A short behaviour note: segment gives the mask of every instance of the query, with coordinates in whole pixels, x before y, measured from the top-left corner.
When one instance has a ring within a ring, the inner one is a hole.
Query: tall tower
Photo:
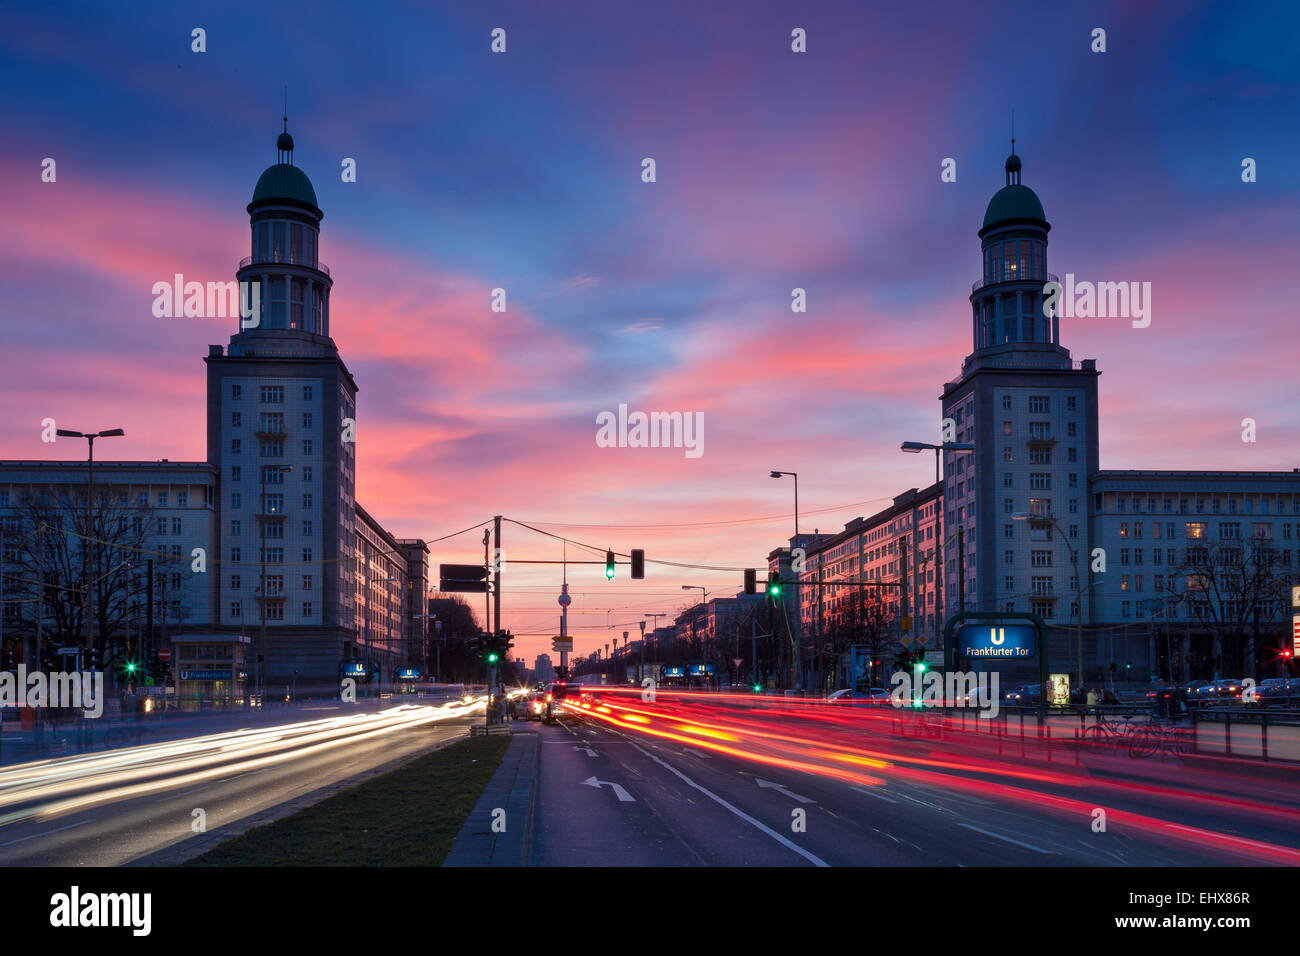
[[[261,672],[266,687],[313,680],[337,680],[339,661],[350,656],[356,640],[354,438],[356,384],[329,335],[331,277],[318,256],[321,213],[311,181],[293,162],[294,141],[285,128],[276,141],[277,162],[261,174],[249,204],[251,253],[238,264],[237,279],[260,286],[258,323],[237,329],[226,348],[210,345],[208,357],[208,457],[218,470],[218,606],[221,629],[250,636],[250,665],[260,653],[266,659]]]
[[[946,609],[950,615],[959,611],[956,535],[963,528],[965,544],[965,610],[1037,612],[1052,626],[1052,660],[1074,660],[1072,624],[1091,619],[1087,571],[1090,548],[1088,481],[1098,469],[1097,414],[1097,372],[1094,360],[1074,361],[1060,342],[1060,317],[1044,315],[1044,285],[1057,279],[1047,269],[1049,223],[1036,193],[1020,182],[1022,166],[1013,142],[1005,164],[1006,182],[991,198],[980,231],[982,274],[970,293],[973,347],[958,378],[946,384],[941,398],[944,419],[954,419],[958,441],[975,442],[974,453],[944,455],[945,564]],[[1083,575],[1077,589],[1072,548]],[[1082,607],[1076,607],[1076,592],[1082,592]],[[1012,516],[1031,514],[1027,521]]]

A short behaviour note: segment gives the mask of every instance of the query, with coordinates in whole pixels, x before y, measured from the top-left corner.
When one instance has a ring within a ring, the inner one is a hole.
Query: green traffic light
[[[498,659],[498,655],[495,653],[490,653],[487,658],[489,663],[496,663]]]
[[[759,693],[762,688],[760,684],[754,684],[753,687],[754,692]]]
[[[127,661],[125,668],[128,673],[133,673],[136,671],[137,665],[132,661]]]

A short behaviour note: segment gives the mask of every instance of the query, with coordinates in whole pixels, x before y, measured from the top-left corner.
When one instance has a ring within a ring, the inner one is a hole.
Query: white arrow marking
[[[597,756],[594,750],[593,750],[588,747],[582,747],[575,745],[574,748],[576,750],[584,750],[588,756],[593,757]]]
[[[610,786],[618,798],[622,802],[635,802],[635,799],[620,785],[612,782],[600,781],[594,775],[581,783],[597,788],[604,786]]]
[[[769,788],[774,789],[791,798],[801,803],[815,803],[815,800],[796,794],[792,792],[782,785],[758,778],[755,778],[756,782],[760,788]]]

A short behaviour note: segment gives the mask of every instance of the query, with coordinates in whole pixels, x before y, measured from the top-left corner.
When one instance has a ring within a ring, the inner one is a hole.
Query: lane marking
[[[596,752],[589,747],[574,745],[572,749],[578,750],[585,751],[589,757],[595,757],[597,756]]]
[[[960,826],[985,835],[994,838],[1043,854],[1051,855],[1053,851],[1043,849],[991,831],[986,830],[967,823],[960,824]]]
[[[627,790],[617,783],[601,781],[594,775],[581,783],[598,789],[603,786],[609,786],[614,791],[620,802],[636,802],[634,797],[629,794]]]
[[[48,836],[55,833],[81,826],[88,823],[93,822],[95,818],[92,818],[62,827],[10,841],[4,843],[0,843],[0,847],[5,847],[40,837]]]
[[[857,786],[849,786],[852,790],[869,795],[893,804],[900,803],[897,799],[871,789]]]
[[[770,789],[774,789],[784,795],[801,803],[817,803],[814,799],[802,796],[791,791],[783,785],[759,778],[755,777],[755,781],[759,788]]]
[[[829,867],[830,865],[815,855],[794,843],[782,835],[689,778],[672,766],[644,749],[633,740],[632,745],[646,756],[668,770],[694,789],[698,790],[732,813],[768,835],[784,846],[802,856],[816,866]]]

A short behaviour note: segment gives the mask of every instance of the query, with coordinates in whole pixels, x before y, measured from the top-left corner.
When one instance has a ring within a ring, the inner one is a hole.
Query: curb
[[[514,733],[500,765],[459,833],[442,866],[526,866],[536,772],[541,736],[534,732]],[[505,810],[505,832],[493,832],[494,812]]]

